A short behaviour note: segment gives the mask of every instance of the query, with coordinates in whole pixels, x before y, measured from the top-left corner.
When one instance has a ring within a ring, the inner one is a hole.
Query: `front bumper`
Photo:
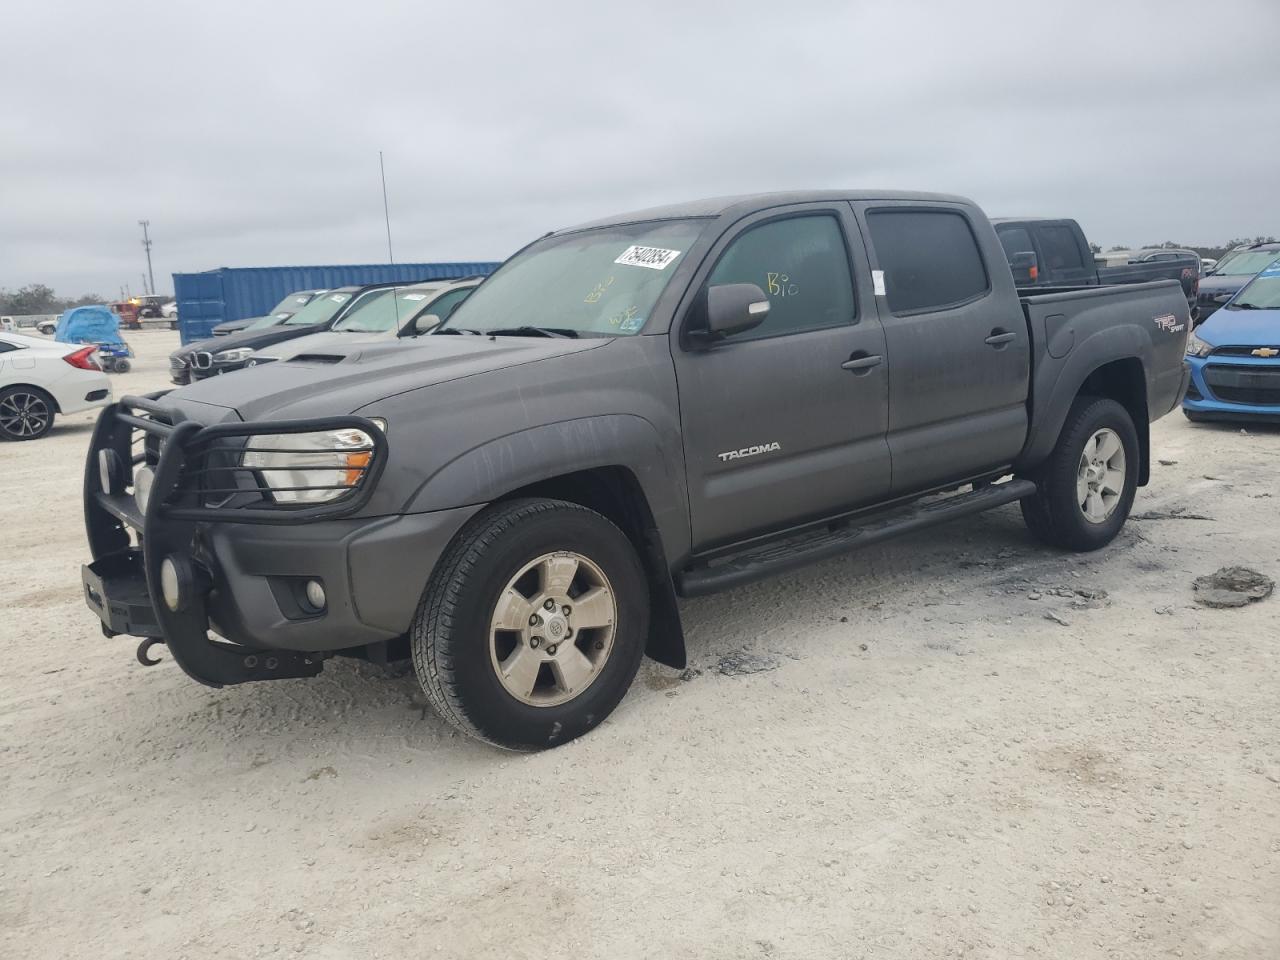
[[[103,411],[95,429],[85,473],[85,515],[93,561],[82,569],[83,594],[109,635],[126,634],[166,641],[174,660],[195,680],[216,686],[263,679],[310,676],[319,673],[328,654],[379,644],[407,633],[433,564],[457,531],[478,508],[373,518],[350,517],[364,505],[378,477],[372,470],[348,499],[301,510],[263,505],[205,507],[192,478],[208,471],[197,468],[211,440],[243,435],[338,428],[336,420],[202,426],[192,423],[165,424],[155,403],[127,398]],[[104,492],[99,469],[100,451],[128,450],[135,433],[163,440],[145,513],[140,510],[123,477]],[[162,601],[161,563],[167,559],[182,573],[177,609]],[[325,592],[324,609],[311,608],[305,598],[305,584],[318,580]],[[341,418],[341,426],[378,429],[362,418]],[[374,464],[385,460],[385,438],[375,436]]]
[[[1191,373],[1191,383],[1182,405],[1184,410],[1204,416],[1223,419],[1280,419],[1280,359],[1212,354],[1206,358],[1188,357]]]

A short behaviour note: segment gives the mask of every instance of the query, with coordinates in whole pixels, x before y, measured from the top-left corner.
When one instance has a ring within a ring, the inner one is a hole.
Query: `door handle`
[[[995,346],[1002,346],[1015,340],[1017,335],[1015,332],[998,332],[994,332],[983,341],[988,345]]]
[[[856,372],[865,371],[877,366],[883,362],[883,356],[879,355],[869,355],[848,360],[841,364],[841,369]]]

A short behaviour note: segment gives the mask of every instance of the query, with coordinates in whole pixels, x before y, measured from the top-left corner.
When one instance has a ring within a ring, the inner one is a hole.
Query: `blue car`
[[[1191,382],[1183,402],[1183,412],[1190,420],[1268,420],[1280,424],[1280,261],[1263,270],[1190,335],[1187,347],[1187,358],[1191,367]]]

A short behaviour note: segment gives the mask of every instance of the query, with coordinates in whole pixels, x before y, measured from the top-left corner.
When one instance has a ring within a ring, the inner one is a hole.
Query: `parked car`
[[[393,288],[378,296],[366,298],[364,304],[349,311],[327,331],[309,335],[261,349],[246,361],[246,367],[307,355],[317,356],[383,342],[416,337],[430,332],[440,325],[482,281],[482,276],[454,281],[429,281],[422,284]]]
[[[255,325],[263,327],[275,325],[264,321],[274,318],[277,324],[287,320],[319,295],[327,291],[321,289],[296,291],[284,298],[265,315],[258,317],[251,317],[228,321],[215,325],[212,331],[213,336],[226,336]]]
[[[57,327],[58,321],[57,317],[41,319],[36,325],[37,331],[41,334],[48,336],[52,336],[55,332]]]
[[[1199,322],[1203,322],[1233,297],[1246,283],[1260,272],[1280,260],[1280,242],[1266,242],[1237,247],[1222,257],[1215,266],[1201,281],[1199,291]]]
[[[1203,274],[1204,270],[1201,258],[1194,250],[1182,248],[1164,248],[1141,249],[1136,251],[1129,263],[1172,262],[1188,262],[1194,264],[1199,274]]]
[[[1212,271],[1218,262],[1218,259],[1203,257],[1205,258],[1201,258],[1202,270],[1202,276]]]
[[[995,231],[977,206],[958,197],[905,193],[802,192],[699,201],[614,217],[546,235],[512,257],[466,299],[442,329],[413,343],[312,362],[287,361],[192,385],[155,399],[128,397],[102,414],[89,448],[84,510],[93,560],[83,571],[83,593],[107,630],[165,644],[180,668],[207,685],[317,675],[335,653],[382,660],[410,653],[429,701],[458,729],[509,749],[539,749],[569,741],[604,721],[627,690],[644,655],[681,667],[686,657],[677,599],[723,589],[992,507],[1019,502],[1032,533],[1053,546],[1087,552],[1112,542],[1149,474],[1148,422],[1176,408],[1186,384],[1187,301],[1177,281],[1020,296]]]
[[[1209,319],[1198,327],[1188,343],[1192,379],[1182,406],[1185,414],[1190,420],[1266,420],[1280,423],[1280,262],[1276,262],[1254,277]]]
[[[256,350],[284,341],[326,329],[345,312],[371,293],[389,288],[394,284],[341,287],[326,291],[286,319],[279,320],[273,316],[264,318],[244,330],[226,337],[216,337],[186,345],[170,354],[171,380],[178,385],[242,369]]]
[[[1192,251],[1181,252],[1177,259],[1143,261],[1111,266],[1097,263],[1084,233],[1078,223],[1073,219],[996,218],[992,220],[1018,286],[1025,289],[1064,288],[1123,285],[1166,279],[1178,280],[1194,316],[1200,272],[1199,258]]]
[[[97,346],[59,343],[20,334],[0,333],[0,439],[14,441],[40,439],[51,430],[57,415],[75,413],[109,404],[112,397],[109,380],[95,360]]]
[[[176,319],[178,315],[178,306],[176,301],[170,300],[162,305],[161,310],[161,315],[165,318]]]

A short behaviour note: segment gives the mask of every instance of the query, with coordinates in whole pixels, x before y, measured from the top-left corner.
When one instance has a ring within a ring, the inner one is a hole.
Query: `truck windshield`
[[[352,294],[344,292],[332,292],[317,297],[284,322],[287,326],[312,325],[328,322],[343,308],[351,298]]]
[[[1218,263],[1212,271],[1213,275],[1228,276],[1253,275],[1264,269],[1280,257],[1280,251],[1253,251],[1230,254]]]
[[[332,329],[341,332],[387,332],[398,329],[408,320],[416,315],[433,296],[438,288],[390,288],[380,291],[353,308],[351,312],[340,320]]]
[[[1227,306],[1233,309],[1280,309],[1280,264],[1266,270],[1247,284]]]
[[[640,333],[650,312],[705,223],[701,220],[647,222],[603,227],[541,240],[507,262],[471,294],[451,315],[441,331],[464,330],[488,333],[505,331],[558,331],[577,336],[628,336]]]

